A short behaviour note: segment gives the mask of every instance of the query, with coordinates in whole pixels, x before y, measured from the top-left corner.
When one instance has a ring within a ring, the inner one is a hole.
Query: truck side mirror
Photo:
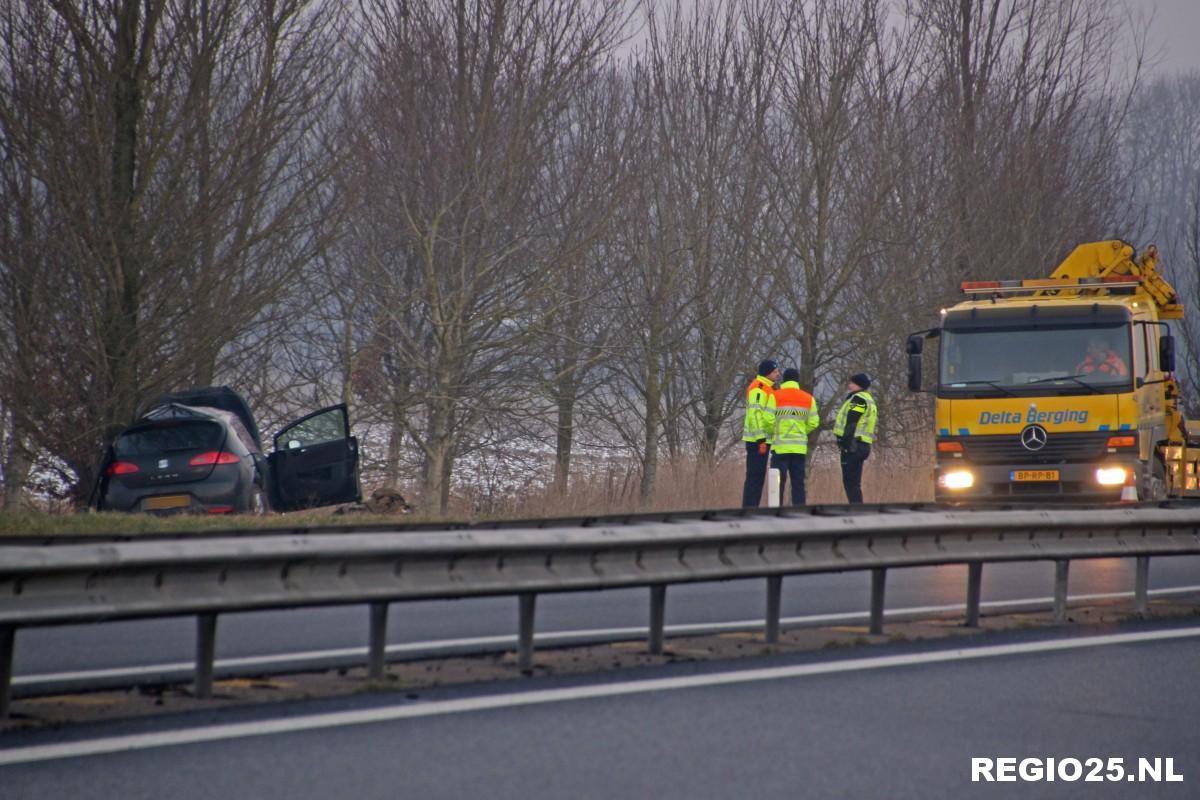
[[[1170,373],[1175,371],[1175,346],[1174,337],[1170,335],[1163,335],[1159,341],[1159,370]]]
[[[920,353],[910,353],[908,356],[908,387],[911,392],[918,392],[922,390],[922,359]]]
[[[906,352],[909,356],[922,354],[923,346],[924,337],[920,334],[914,334],[907,337],[906,348]]]

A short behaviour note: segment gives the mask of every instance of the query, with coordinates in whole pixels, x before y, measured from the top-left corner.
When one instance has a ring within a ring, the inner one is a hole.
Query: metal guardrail
[[[227,535],[91,541],[77,538],[61,543],[0,542],[0,717],[8,712],[16,634],[18,628],[152,617],[197,615],[196,695],[211,695],[217,617],[223,612],[360,603],[370,605],[368,664],[371,677],[383,676],[388,605],[402,601],[506,595],[519,596],[518,663],[522,671],[532,670],[536,596],[541,593],[645,586],[650,588],[649,651],[662,651],[667,586],[678,583],[750,578],[767,579],[765,631],[768,642],[778,641],[782,579],[785,575],[862,570],[872,571],[870,631],[882,632],[887,569],[948,564],[968,564],[967,625],[978,625],[982,567],[989,562],[1052,560],[1056,562],[1055,614],[1065,620],[1069,561],[1076,558],[1136,557],[1135,604],[1145,611],[1150,556],[1200,554],[1200,507],[1131,507],[1006,510],[951,510],[929,506],[772,509],[762,514],[738,510],[594,518],[586,524],[546,525],[546,521],[401,532],[382,530],[357,531],[231,532]]]

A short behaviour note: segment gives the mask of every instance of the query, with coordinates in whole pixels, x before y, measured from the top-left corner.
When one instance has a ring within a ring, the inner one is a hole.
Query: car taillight
[[[110,476],[130,474],[139,472],[139,468],[135,463],[118,461],[108,465],[105,470],[105,475]]]
[[[210,466],[220,464],[231,464],[238,463],[240,459],[237,455],[231,453],[214,451],[201,454],[194,457],[189,461],[189,466]]]

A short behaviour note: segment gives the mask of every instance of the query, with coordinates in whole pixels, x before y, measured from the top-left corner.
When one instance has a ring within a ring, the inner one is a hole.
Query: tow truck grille
[[[1030,451],[1025,448],[1016,434],[965,437],[959,441],[963,443],[965,459],[973,463],[1036,464],[1047,464],[1091,461],[1100,459],[1105,455],[1110,432],[1086,432],[1082,433],[1049,433],[1046,444],[1040,451]]]

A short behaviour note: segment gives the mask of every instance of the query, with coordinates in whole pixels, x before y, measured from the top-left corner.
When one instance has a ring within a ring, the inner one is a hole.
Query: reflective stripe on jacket
[[[1104,374],[1109,374],[1123,377],[1127,375],[1128,371],[1124,362],[1116,352],[1110,350],[1106,354],[1105,359],[1097,364],[1090,353],[1085,358],[1075,369],[1076,374],[1090,374],[1097,371]]]
[[[775,426],[772,441],[772,451],[781,454],[807,454],[809,434],[819,426],[819,415],[816,401],[811,394],[801,389],[796,381],[788,381],[781,384],[774,394],[776,403]]]
[[[854,429],[854,438],[869,444],[873,442],[878,413],[875,401],[867,391],[861,390],[850,395],[840,407],[836,417],[833,433],[839,438],[843,436],[846,428],[848,414],[853,411],[859,412],[860,416]]]
[[[757,376],[747,389],[747,404],[744,421],[743,441],[756,441],[768,439],[775,427],[775,402],[773,382],[764,376]]]

